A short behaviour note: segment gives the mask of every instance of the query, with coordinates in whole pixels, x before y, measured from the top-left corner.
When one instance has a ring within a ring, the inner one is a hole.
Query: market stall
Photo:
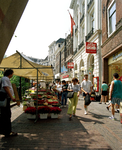
[[[37,83],[38,86],[38,81],[41,80],[48,82],[52,82],[54,77],[53,74],[53,70],[52,66],[46,66],[40,65],[34,62],[27,57],[23,54],[20,54],[17,50],[16,53],[8,57],[3,59],[1,64],[0,65],[0,70],[3,71],[6,69],[10,68],[13,69],[14,73],[14,75],[15,75],[26,78],[35,80]],[[37,102],[36,105],[36,121],[38,118],[38,87],[37,85],[36,94],[36,98]]]
[[[49,117],[54,118],[58,118],[58,114],[61,112],[60,105],[58,101],[57,96],[56,97],[55,92],[43,88],[39,88],[41,89],[38,89],[38,101],[36,95],[37,90],[33,91],[30,91],[26,97],[25,98],[23,104],[23,110],[24,110],[26,114],[27,112],[28,119],[34,119],[35,116],[33,115],[37,112],[33,111],[35,110],[35,106],[39,105],[38,106],[38,115],[40,119],[47,119]]]

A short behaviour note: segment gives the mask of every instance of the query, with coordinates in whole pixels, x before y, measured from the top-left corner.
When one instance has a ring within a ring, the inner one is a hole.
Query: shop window
[[[113,1],[109,7],[108,10],[108,31],[109,37],[116,29],[116,3]]]

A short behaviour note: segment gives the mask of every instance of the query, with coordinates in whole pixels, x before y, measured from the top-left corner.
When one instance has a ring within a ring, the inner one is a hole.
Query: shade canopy
[[[15,30],[20,19],[29,0],[0,0],[0,64],[3,58],[7,48],[10,42]]]
[[[34,62],[26,56],[24,54],[20,53],[17,50],[16,53],[8,57],[3,59],[0,65],[0,70],[4,71],[4,69],[6,69],[10,68],[14,71],[14,75],[21,76],[19,77],[24,77],[30,79],[37,80],[38,77],[38,80],[48,81],[52,81],[54,77],[53,72],[53,67],[51,66],[45,66],[38,64]]]

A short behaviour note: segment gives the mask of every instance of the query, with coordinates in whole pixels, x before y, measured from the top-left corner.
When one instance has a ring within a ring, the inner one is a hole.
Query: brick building
[[[122,76],[122,8],[122,0],[102,0],[102,43],[101,50],[103,65],[103,80],[106,80],[108,84],[109,83],[112,81],[112,76],[115,72],[119,73],[120,77]]]

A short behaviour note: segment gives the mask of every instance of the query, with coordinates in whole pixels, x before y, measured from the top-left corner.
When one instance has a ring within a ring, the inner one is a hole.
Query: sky
[[[48,53],[48,47],[53,41],[57,41],[60,38],[65,38],[67,32],[67,34],[69,34],[71,29],[70,30],[71,25],[70,16],[67,10],[69,10],[72,16],[72,10],[68,7],[70,7],[71,0],[29,0],[29,1],[20,20],[11,40],[5,54],[7,57],[17,52],[16,51],[16,50],[20,52],[20,53],[23,52],[26,56],[30,56],[36,58],[44,59],[47,57]]]

